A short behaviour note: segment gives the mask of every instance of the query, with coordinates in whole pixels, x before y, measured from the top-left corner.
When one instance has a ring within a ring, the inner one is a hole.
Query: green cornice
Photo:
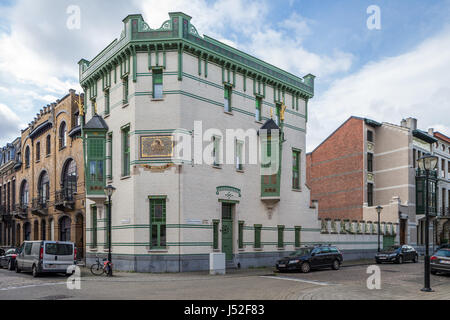
[[[115,40],[90,61],[83,59],[79,60],[80,72],[80,84],[85,88],[96,79],[100,78],[101,71],[117,64],[122,60],[126,59],[135,52],[147,52],[156,46],[166,49],[178,48],[188,52],[192,52],[206,60],[213,61],[230,69],[234,72],[238,72],[252,78],[258,79],[265,85],[266,83],[290,92],[303,95],[307,98],[312,98],[314,94],[314,75],[308,74],[302,79],[272,65],[207,36],[200,37],[195,28],[190,22],[191,17],[183,13],[177,12],[169,13],[170,19],[164,22],[160,29],[154,30],[149,28],[140,14],[130,15],[124,19],[124,29],[119,40]]]

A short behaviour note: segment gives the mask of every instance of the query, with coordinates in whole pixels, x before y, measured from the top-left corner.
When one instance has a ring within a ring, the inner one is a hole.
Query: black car
[[[12,248],[5,251],[4,250],[0,251],[0,268],[7,268],[10,270],[14,270],[17,253],[17,249],[16,248]]]
[[[276,264],[276,268],[278,271],[299,270],[306,273],[313,269],[326,268],[331,268],[335,270],[339,269],[343,261],[342,253],[334,246],[328,245],[316,245],[318,246],[305,247],[298,250],[291,254],[291,255],[280,260]]]
[[[417,252],[412,246],[406,245],[394,245],[387,249],[380,252],[375,255],[375,261],[379,264],[385,262],[392,262],[401,264],[402,263],[408,261],[418,262],[419,256]]]

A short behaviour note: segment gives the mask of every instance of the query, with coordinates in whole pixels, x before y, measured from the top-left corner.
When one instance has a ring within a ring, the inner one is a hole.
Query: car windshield
[[[45,252],[46,254],[55,255],[72,255],[73,251],[73,246],[70,244],[50,243],[46,243],[45,248]]]
[[[386,251],[396,251],[401,248],[398,246],[393,246],[389,247]]]
[[[450,257],[450,250],[440,250],[436,252],[435,256],[437,256]]]
[[[305,248],[298,250],[291,254],[291,256],[301,256],[310,254],[311,250],[310,248]]]

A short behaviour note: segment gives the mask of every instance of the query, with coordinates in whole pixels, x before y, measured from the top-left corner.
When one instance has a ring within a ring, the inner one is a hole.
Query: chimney
[[[417,119],[410,117],[406,119],[406,123],[407,123],[406,125],[409,129],[414,130],[418,129],[417,128]]]
[[[407,123],[405,119],[402,119],[400,124],[402,128],[403,127],[406,128],[407,127]]]

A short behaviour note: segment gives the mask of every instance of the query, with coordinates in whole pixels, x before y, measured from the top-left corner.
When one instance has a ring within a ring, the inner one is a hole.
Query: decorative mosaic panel
[[[159,158],[169,158],[173,156],[173,148],[174,144],[172,135],[155,135],[151,136],[140,136],[140,159]]]

